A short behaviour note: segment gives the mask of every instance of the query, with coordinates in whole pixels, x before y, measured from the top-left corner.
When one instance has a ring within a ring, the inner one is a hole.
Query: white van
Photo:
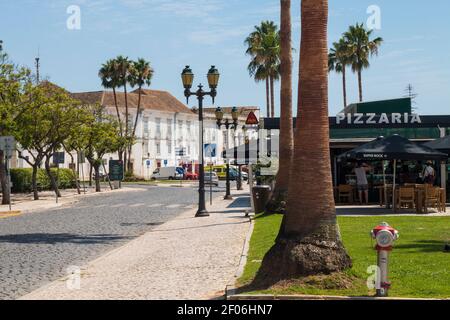
[[[160,167],[162,168],[157,168],[153,173],[151,177],[151,180],[179,180],[183,179],[184,175],[184,171],[183,168],[179,167]]]

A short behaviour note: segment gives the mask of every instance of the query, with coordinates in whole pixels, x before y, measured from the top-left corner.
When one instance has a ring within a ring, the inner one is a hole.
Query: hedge
[[[32,168],[13,168],[11,169],[12,193],[32,192]],[[58,184],[60,189],[76,188],[75,178],[72,169],[59,169]],[[50,180],[46,173],[45,169],[38,169],[37,178],[37,182],[38,190],[51,190]],[[57,169],[51,169],[51,170],[56,178],[57,173]]]

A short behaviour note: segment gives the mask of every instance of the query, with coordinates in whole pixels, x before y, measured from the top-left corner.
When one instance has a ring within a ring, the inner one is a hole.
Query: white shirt
[[[354,169],[357,179],[357,185],[361,186],[368,185],[368,182],[366,174],[366,169],[363,167],[359,167]]]

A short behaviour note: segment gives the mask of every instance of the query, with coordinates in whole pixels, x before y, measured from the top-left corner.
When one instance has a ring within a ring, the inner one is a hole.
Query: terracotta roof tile
[[[141,109],[164,111],[167,112],[174,112],[191,114],[193,113],[190,109],[168,92],[155,90],[142,90],[141,101]],[[105,107],[115,107],[114,96],[113,91],[98,91],[96,92],[90,92],[76,93],[72,94],[73,97],[85,103],[93,104],[94,103],[99,103]],[[138,90],[128,93],[128,107],[132,109],[137,108],[139,96],[138,94]],[[125,94],[122,92],[117,92],[116,95],[118,104],[120,108],[125,108]]]

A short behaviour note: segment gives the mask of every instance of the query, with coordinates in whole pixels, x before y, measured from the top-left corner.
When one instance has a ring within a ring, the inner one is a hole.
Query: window
[[[187,121],[187,133],[190,134],[191,134],[191,121]]]
[[[228,140],[228,135],[226,131],[224,131],[223,134],[223,144],[225,148],[228,148],[228,142],[229,138]]]
[[[156,133],[157,137],[160,137],[161,135],[161,119],[159,118],[157,118],[155,119],[156,123]]]
[[[168,152],[169,155],[173,154],[172,153],[172,141],[169,140],[167,144]]]
[[[147,141],[143,143],[143,156],[146,157],[148,156],[149,152],[149,146],[148,141]]]
[[[157,155],[160,155],[161,153],[161,147],[160,143],[156,143],[156,151]]]
[[[148,117],[144,117],[143,120],[143,124],[144,136],[147,137],[148,137],[149,131],[149,119]]]
[[[187,155],[190,155],[191,153],[191,147],[192,146],[188,145],[187,150]]]
[[[183,126],[183,121],[181,120],[178,121],[178,125],[180,133],[181,134],[182,134]]]
[[[172,121],[171,119],[167,119],[167,135],[169,139],[172,135]]]

